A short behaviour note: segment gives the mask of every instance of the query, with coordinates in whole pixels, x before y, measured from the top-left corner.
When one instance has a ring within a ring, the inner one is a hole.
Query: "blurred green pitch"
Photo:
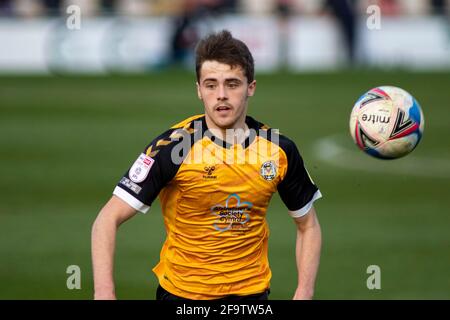
[[[446,163],[450,163],[450,74],[365,71],[347,72],[293,75],[289,74],[258,75],[257,95],[250,100],[249,114],[286,134],[296,142],[311,174],[325,196],[315,204],[323,230],[323,249],[315,296],[319,299],[450,299],[450,171]],[[90,251],[90,230],[97,213],[110,196],[115,184],[148,142],[171,125],[191,115],[202,112],[202,105],[196,98],[194,74],[171,71],[144,76],[70,77],[0,77],[0,299],[91,299],[93,290]],[[394,163],[369,158],[353,146],[348,131],[348,118],[353,104],[362,93],[377,85],[396,85],[412,93],[422,105],[426,120],[423,140],[411,155]],[[165,236],[159,204],[155,203],[147,215],[139,215],[122,226],[118,234],[115,271],[117,296],[121,299],[153,299],[157,283],[151,269],[158,261],[160,248]],[[277,194],[273,199],[267,214],[271,228],[270,259],[273,273],[271,299],[290,299],[297,285],[294,255],[295,228]],[[317,141],[332,135],[337,136],[359,169],[336,166],[317,157]],[[82,273],[81,290],[68,290],[66,268],[70,265],[79,265]],[[367,290],[368,265],[378,265],[381,269],[381,290]],[[411,169],[411,173],[392,173],[389,167],[403,165]],[[427,166],[434,166],[434,175],[427,176]],[[370,168],[380,169],[373,173]]]

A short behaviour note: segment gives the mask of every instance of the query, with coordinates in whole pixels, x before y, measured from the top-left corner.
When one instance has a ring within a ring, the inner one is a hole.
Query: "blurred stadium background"
[[[0,0],[0,299],[92,299],[92,276],[90,254],[90,228],[100,208],[106,202],[118,180],[146,144],[169,126],[193,114],[202,113],[202,106],[196,98],[192,49],[198,39],[209,31],[227,28],[248,44],[255,55],[258,85],[257,95],[250,102],[249,113],[295,140],[301,151],[311,174],[325,196],[316,205],[323,231],[324,244],[316,291],[317,299],[450,299],[450,127],[448,118],[450,97],[450,1],[404,0],[355,1],[269,0],[72,0]],[[348,133],[348,120],[353,104],[362,93],[377,85],[394,85],[406,89],[421,103],[426,119],[424,139],[410,156],[394,161],[382,161],[370,158],[355,148]],[[148,215],[139,215],[122,226],[118,235],[115,273],[118,299],[153,299],[157,282],[150,269],[157,263],[160,248],[165,236],[159,206],[157,202]],[[294,248],[295,228],[279,198],[275,196],[267,213],[271,228],[270,259],[273,271],[271,299],[291,299],[296,283]],[[77,264],[81,269],[81,290],[68,290],[66,267]],[[381,290],[369,290],[366,284],[370,264],[381,267]]]

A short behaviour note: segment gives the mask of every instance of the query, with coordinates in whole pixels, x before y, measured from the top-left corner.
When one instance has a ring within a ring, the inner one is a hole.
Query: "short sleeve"
[[[286,154],[287,160],[287,170],[284,178],[278,185],[278,191],[282,200],[290,212],[294,212],[294,216],[300,216],[308,211],[312,207],[312,202],[321,197],[321,194],[318,188],[312,180],[306,169],[302,158],[294,142],[293,142],[285,137],[280,136],[280,146]]]
[[[174,143],[170,143],[170,132],[167,132],[157,138],[149,144],[125,173],[115,188],[113,194],[117,196],[126,202],[135,209],[145,214],[153,202],[160,192],[175,176],[179,166],[171,160],[171,153]]]

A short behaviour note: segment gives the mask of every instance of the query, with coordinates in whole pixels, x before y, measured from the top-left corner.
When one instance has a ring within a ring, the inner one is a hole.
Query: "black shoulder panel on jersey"
[[[279,135],[279,146],[285,153],[287,157],[287,172],[283,180],[278,184],[278,191],[282,200],[290,211],[295,211],[301,209],[310,202],[318,189],[311,179],[306,169],[302,158],[294,142],[282,135]]]
[[[181,127],[171,128],[153,140],[144,150],[141,157],[150,163],[148,171],[144,177],[142,173],[142,166],[132,166],[127,171],[117,186],[127,191],[130,195],[146,205],[150,206],[159,193],[175,176],[180,166],[189,152],[196,139],[195,131],[194,120]],[[141,175],[143,179],[133,179],[133,174],[132,170],[139,170],[137,176]]]
[[[258,136],[272,142],[273,137],[274,141],[277,145],[278,143],[278,139],[277,141],[278,135],[279,133],[277,129],[273,129],[249,116],[247,116],[246,119],[246,124],[248,125],[249,129],[251,129],[249,137],[245,140],[243,144],[244,148],[248,147],[253,141],[256,136]]]

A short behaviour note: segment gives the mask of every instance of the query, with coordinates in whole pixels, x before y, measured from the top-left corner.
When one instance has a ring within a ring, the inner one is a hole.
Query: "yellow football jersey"
[[[189,299],[216,299],[231,295],[247,295],[263,292],[270,287],[271,272],[268,260],[268,244],[269,230],[266,220],[266,211],[272,196],[277,190],[289,210],[301,212],[320,196],[320,192],[307,173],[300,155],[294,143],[283,135],[250,117],[245,118],[250,133],[243,143],[231,145],[217,138],[208,131],[204,115],[197,115],[177,124],[151,142],[119,182],[113,193],[144,214],[159,194],[167,236],[160,255],[160,261],[153,270],[158,278],[161,286],[170,293]]]

